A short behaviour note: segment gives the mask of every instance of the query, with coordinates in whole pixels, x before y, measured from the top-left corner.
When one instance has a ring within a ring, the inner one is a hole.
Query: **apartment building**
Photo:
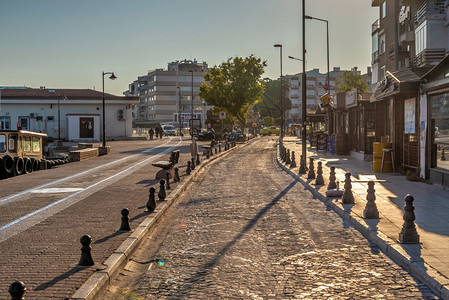
[[[306,91],[306,111],[315,111],[320,103],[321,105],[320,97],[327,92],[327,73],[322,73],[317,69],[313,69],[306,72],[306,82],[307,86]],[[289,95],[292,105],[291,109],[286,114],[287,124],[301,122],[302,102],[302,90],[301,86],[302,78],[302,73],[284,76],[289,86]],[[335,95],[335,91],[336,83],[343,74],[344,70],[339,67],[334,67],[329,73],[329,85],[331,95]],[[360,75],[361,72],[355,68],[350,71]],[[369,68],[367,72],[371,72]]]
[[[199,87],[204,80],[203,76],[208,70],[208,66],[206,62],[199,63],[195,60],[183,60],[168,63],[167,69],[157,69],[148,71],[148,74],[139,77],[129,85],[129,89],[123,93],[129,96],[139,96],[139,102],[135,109],[134,120],[134,127],[148,128],[164,122],[173,122],[174,126],[189,127],[189,121],[193,115],[193,119],[200,119],[203,125],[206,117],[206,111],[212,107],[206,106],[203,100],[199,98]]]
[[[387,139],[391,142],[397,167],[414,170],[421,170],[421,176],[428,178],[436,164],[429,160],[430,155],[436,156],[433,144],[435,127],[432,123],[435,103],[441,103],[441,97],[432,97],[423,93],[423,91],[430,91],[434,85],[427,82],[434,77],[427,72],[439,64],[439,70],[443,70],[447,60],[443,60],[449,49],[449,33],[447,25],[449,0],[372,0],[372,7],[379,10],[379,19],[372,24],[372,72],[373,94],[370,102],[375,103],[376,117],[376,128],[375,139],[378,143],[382,138]],[[432,103],[433,99],[437,102]]]

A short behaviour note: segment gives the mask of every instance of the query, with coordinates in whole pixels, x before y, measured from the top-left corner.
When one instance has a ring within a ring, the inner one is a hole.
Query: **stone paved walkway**
[[[134,295],[135,299],[340,299],[437,299],[431,290],[396,264],[375,246],[371,244],[356,230],[307,191],[301,184],[276,166],[275,141],[269,138],[263,138],[241,148],[208,169],[195,187],[190,188],[175,209],[165,217],[158,230],[136,254],[118,278],[114,282],[102,299],[126,299],[125,295]],[[136,275],[134,264],[138,264],[145,273]]]

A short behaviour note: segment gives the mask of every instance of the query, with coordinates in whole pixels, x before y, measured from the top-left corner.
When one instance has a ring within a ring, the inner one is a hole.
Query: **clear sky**
[[[0,86],[20,86],[56,88],[94,88],[101,91],[101,72],[114,71],[118,78],[114,81],[105,79],[105,92],[120,95],[128,88],[128,84],[155,68],[166,68],[168,62],[185,59],[195,59],[206,62],[211,66],[217,65],[231,57],[238,56],[244,57],[253,54],[268,62],[264,77],[277,78],[280,74],[280,61],[279,48],[273,48],[274,43],[283,44],[283,74],[294,74],[302,71],[301,62],[289,59],[288,55],[302,58],[301,0],[71,0],[22,0],[16,1],[0,0]],[[330,43],[330,65],[348,69],[356,66],[364,73],[371,60],[371,24],[377,19],[378,9],[371,7],[371,0],[306,0],[306,14],[329,21]],[[324,22],[306,20],[307,70],[318,67],[322,73],[326,73],[326,27]]]

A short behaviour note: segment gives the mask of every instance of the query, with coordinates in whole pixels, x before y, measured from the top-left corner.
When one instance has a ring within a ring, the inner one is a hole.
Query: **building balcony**
[[[376,52],[372,53],[372,60],[371,65],[374,65],[377,61],[378,63],[379,57],[379,51],[374,51]]]
[[[415,33],[412,31],[407,31],[405,32],[400,34],[399,41],[400,44],[407,44],[405,45],[412,44],[415,40]]]
[[[432,66],[435,65],[444,58],[445,54],[445,50],[446,49],[443,48],[439,49],[426,49],[421,52],[414,57],[413,60],[413,66],[416,67]]]
[[[414,17],[414,21],[416,28],[426,20],[445,20],[445,0],[437,0],[433,2],[426,2],[415,12]]]
[[[378,18],[372,25],[372,35],[379,30],[380,26],[380,23]]]

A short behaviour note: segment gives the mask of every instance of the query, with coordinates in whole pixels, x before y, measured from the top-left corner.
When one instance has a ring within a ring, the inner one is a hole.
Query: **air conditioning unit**
[[[117,117],[119,121],[126,120],[125,114],[125,110],[123,109],[119,109],[117,112]]]
[[[37,117],[37,113],[30,113],[30,117],[33,118]]]

